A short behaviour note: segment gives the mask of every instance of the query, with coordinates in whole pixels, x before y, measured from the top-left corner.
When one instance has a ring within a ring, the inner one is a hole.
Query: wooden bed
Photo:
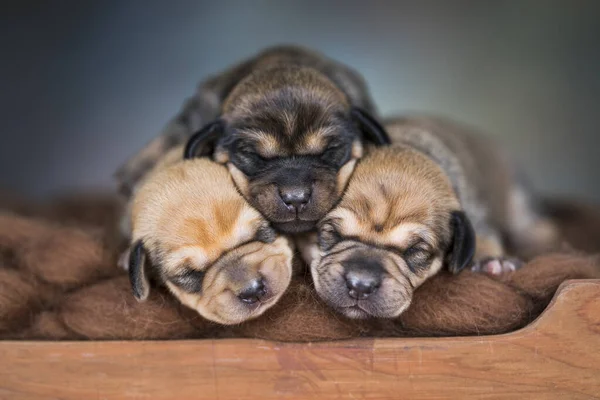
[[[529,326],[513,333],[493,336],[450,338],[368,339],[329,343],[295,344],[235,339],[229,340],[109,342],[40,342],[10,341],[0,342],[0,399],[309,399],[531,399],[583,399],[600,398],[600,280],[573,280],[564,283],[545,312]]]

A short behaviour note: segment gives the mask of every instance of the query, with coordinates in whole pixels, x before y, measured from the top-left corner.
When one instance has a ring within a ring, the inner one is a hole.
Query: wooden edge
[[[591,295],[600,297],[600,279],[570,279],[561,283],[555,293],[550,302],[541,314],[533,321],[523,328],[504,334],[490,336],[490,338],[499,337],[503,338],[507,337],[533,334],[537,331],[543,330],[547,326],[553,324],[557,318],[561,318],[559,314],[570,311],[577,312],[577,307],[580,302],[580,296],[586,297]],[[598,318],[600,318],[600,308],[598,311]]]
[[[547,310],[532,324],[518,331],[501,335],[473,337],[368,339],[301,344],[242,339],[166,341],[44,342],[9,341],[0,342],[0,398],[21,399],[74,399],[99,398],[122,399],[141,398],[164,399],[299,399],[312,398],[321,400],[347,398],[467,399],[471,398],[502,399],[527,398],[579,399],[600,398],[600,280],[566,281],[558,290]]]

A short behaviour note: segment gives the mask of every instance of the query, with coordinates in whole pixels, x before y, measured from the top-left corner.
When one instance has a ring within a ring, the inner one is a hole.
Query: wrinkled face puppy
[[[265,219],[238,194],[225,167],[206,159],[193,159],[179,162],[151,175],[135,195],[132,210],[132,247],[130,253],[129,271],[134,295],[140,300],[147,299],[150,287],[150,277],[165,285],[182,303],[194,309],[205,318],[223,324],[236,324],[258,316],[277,302],[290,283],[292,253],[286,238],[277,235]]]
[[[380,125],[364,112],[350,107],[346,96],[316,70],[294,67],[274,67],[251,75],[236,86],[224,103],[220,120],[204,128],[192,138],[186,151],[187,156],[200,155],[199,149],[211,148],[207,143],[214,141],[214,159],[227,165],[236,185],[245,198],[264,215],[280,231],[290,233],[304,232],[314,228],[317,222],[337,203],[358,160],[362,156],[364,140],[379,144],[386,144],[390,142]]]
[[[339,205],[320,222],[315,251],[305,253],[312,254],[311,270],[316,290],[321,297],[339,312],[350,318],[393,318],[402,313],[410,304],[414,290],[446,264],[451,271],[457,272],[466,266],[473,256],[475,239],[472,227],[460,208],[449,181],[440,168],[427,158],[413,149],[394,147],[376,149],[364,158],[358,166]]]

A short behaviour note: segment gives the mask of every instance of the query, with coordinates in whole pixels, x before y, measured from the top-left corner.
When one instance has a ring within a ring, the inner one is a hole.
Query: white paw
[[[475,263],[471,269],[472,271],[485,273],[489,275],[495,276],[499,276],[506,273],[513,272],[521,268],[523,264],[520,260],[510,258],[496,257],[491,257],[480,260]]]

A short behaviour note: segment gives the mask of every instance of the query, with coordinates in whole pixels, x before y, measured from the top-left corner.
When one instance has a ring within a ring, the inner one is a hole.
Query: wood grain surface
[[[545,313],[525,329],[505,335],[462,338],[367,339],[332,343],[284,344],[253,340],[161,341],[151,342],[0,342],[0,399],[7,399],[302,399],[583,399],[600,398],[600,280],[578,280],[564,283]]]

